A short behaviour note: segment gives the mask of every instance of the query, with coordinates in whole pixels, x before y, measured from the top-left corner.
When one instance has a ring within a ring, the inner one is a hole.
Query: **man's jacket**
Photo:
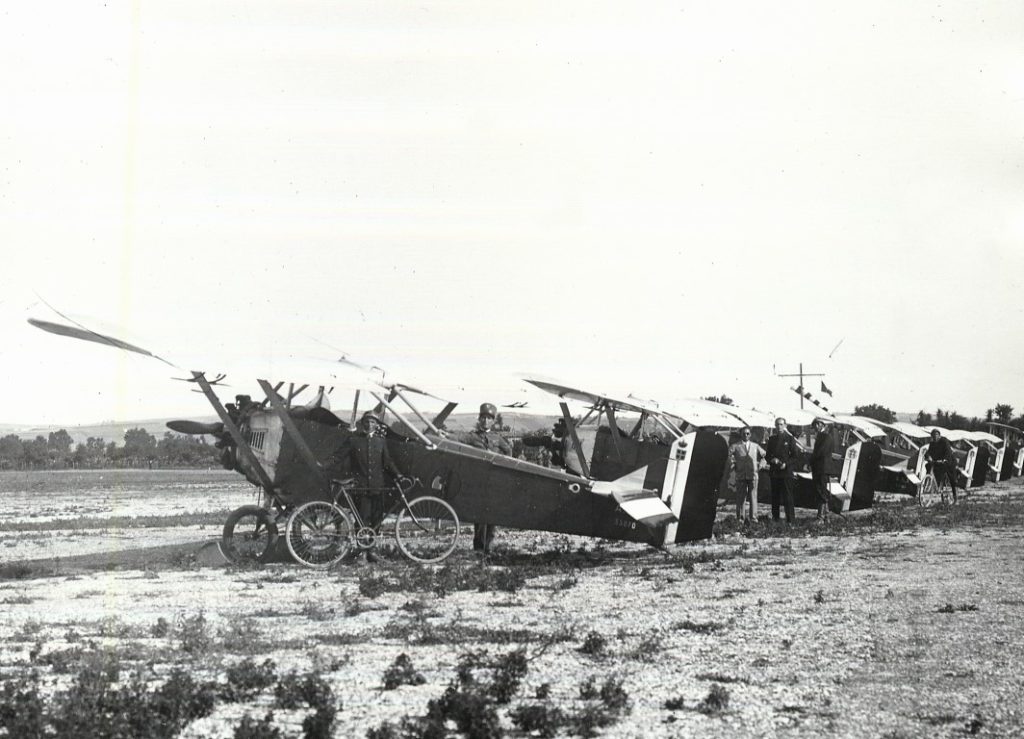
[[[790,432],[786,431],[781,434],[771,436],[766,443],[765,447],[769,462],[769,469],[772,477],[781,477],[793,472],[798,459],[799,451],[796,440]]]
[[[732,444],[729,450],[731,465],[735,470],[737,480],[757,480],[757,472],[761,461],[765,460],[765,452],[755,441],[745,442],[740,441]]]
[[[823,476],[826,472],[834,450],[834,440],[831,431],[827,429],[818,434],[815,440],[813,450],[810,459],[810,465],[812,474],[818,476]]]

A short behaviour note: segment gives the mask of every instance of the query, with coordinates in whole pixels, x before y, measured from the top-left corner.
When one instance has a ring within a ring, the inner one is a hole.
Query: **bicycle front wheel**
[[[312,501],[301,505],[292,512],[287,521],[285,533],[285,539],[287,548],[296,561],[311,568],[326,569],[342,559],[349,551],[352,540],[352,525],[347,514],[340,507],[325,501]]]
[[[395,534],[398,546],[402,553],[411,560],[423,563],[434,563],[444,560],[456,547],[460,529],[458,517],[453,508],[444,500],[430,496],[423,496],[410,501],[405,509],[400,511],[396,523]]]

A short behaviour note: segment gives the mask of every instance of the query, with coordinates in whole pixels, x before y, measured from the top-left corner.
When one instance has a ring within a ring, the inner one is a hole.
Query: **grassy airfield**
[[[317,573],[285,564],[246,569],[217,566],[210,552],[226,510],[251,501],[251,488],[228,474],[118,473],[115,484],[88,476],[0,478],[0,494],[11,502],[0,522],[0,736],[334,737],[523,736],[1012,736],[1024,733],[1024,485],[1021,480],[984,487],[959,504],[919,506],[895,498],[823,526],[803,517],[792,529],[768,523],[742,529],[723,509],[713,539],[664,553],[632,545],[531,532],[500,531],[497,555],[482,563],[465,546],[441,568],[412,567],[399,557]],[[105,495],[118,504],[104,510],[94,502]],[[169,490],[182,508],[168,511]]]

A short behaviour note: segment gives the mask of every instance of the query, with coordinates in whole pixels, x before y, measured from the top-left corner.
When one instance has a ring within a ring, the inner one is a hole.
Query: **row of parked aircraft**
[[[224,404],[217,395],[227,376],[210,368],[190,368],[185,379],[204,393],[221,420],[218,424],[172,423],[177,431],[215,434],[230,452],[230,464],[261,490],[261,504],[248,508],[257,529],[275,534],[283,521],[287,535],[322,540],[323,531],[294,518],[305,502],[332,499],[331,483],[325,471],[332,453],[353,434],[361,393],[387,421],[386,445],[394,462],[418,487],[409,493],[442,499],[464,521],[647,543],[656,547],[710,537],[723,487],[729,435],[747,425],[766,438],[776,414],[700,400],[685,401],[670,408],[631,396],[623,398],[535,376],[525,381],[557,398],[564,426],[564,469],[546,467],[461,443],[443,430],[454,403],[432,418],[420,411],[413,399],[425,391],[343,360],[291,363],[286,376],[233,378],[233,382],[256,379],[265,397],[240,409]],[[832,462],[831,507],[836,512],[870,508],[878,491],[916,496],[922,482],[930,428],[817,411],[784,413],[791,426],[807,427],[817,416],[833,424],[836,444]],[[990,433],[942,431],[955,447],[962,487],[969,488],[1021,474],[1024,454],[1018,430],[992,423]],[[61,321],[29,319],[30,324],[49,333],[95,342],[176,365],[167,358],[59,314]],[[331,411],[326,393],[343,386],[355,390],[348,422]],[[796,506],[815,507],[817,503],[809,473],[798,472],[794,494]],[[228,530],[246,516],[232,516],[225,531],[226,543],[240,532]],[[572,415],[567,400],[583,403],[586,410],[582,417]],[[307,388],[315,398],[300,406]]]

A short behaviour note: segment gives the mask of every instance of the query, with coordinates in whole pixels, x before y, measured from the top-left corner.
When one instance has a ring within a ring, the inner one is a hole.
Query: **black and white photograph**
[[[196,0],[43,0],[0,9],[0,355],[7,386],[0,412],[0,739],[496,739],[500,737],[867,737],[911,739],[1024,736],[1024,6],[1018,2],[544,2]]]

